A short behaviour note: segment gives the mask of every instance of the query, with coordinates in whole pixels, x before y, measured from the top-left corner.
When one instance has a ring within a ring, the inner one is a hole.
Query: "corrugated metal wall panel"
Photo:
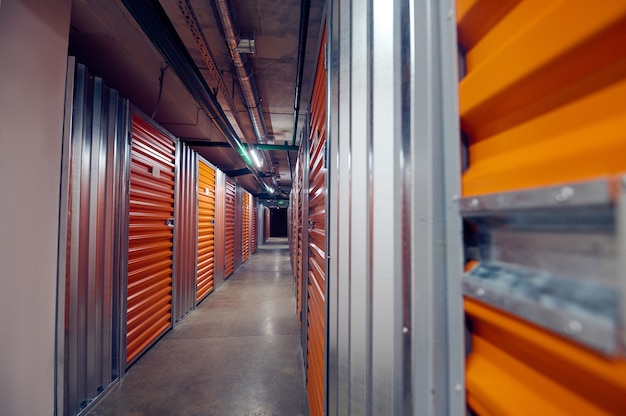
[[[216,170],[216,182],[215,189],[216,193],[215,204],[215,224],[214,267],[214,287],[216,288],[220,286],[225,279],[225,263],[226,237],[225,232],[226,227],[225,212],[226,207],[225,204],[225,174],[217,168]]]
[[[601,7],[584,0],[545,2],[531,0],[498,2],[484,0],[458,0],[457,19],[460,46],[465,55],[465,73],[459,84],[461,126],[467,142],[468,166],[462,178],[463,195],[472,196],[566,183],[626,172],[626,160],[621,155],[626,151],[624,97],[626,90],[626,3],[620,0],[603,2]],[[622,414],[626,405],[626,365],[623,358],[608,358],[567,340],[560,335],[478,301],[467,299],[465,306],[471,332],[471,352],[467,360],[467,388],[469,405],[478,414],[520,415],[525,414]],[[560,248],[558,255],[564,255],[566,248]]]
[[[196,301],[197,232],[197,157],[195,151],[181,142],[177,142],[177,157],[176,182],[174,244],[174,280],[175,284],[173,308],[174,322],[177,323],[195,307]]]
[[[242,228],[241,232],[242,240],[242,262],[244,262],[248,259],[250,252],[250,194],[244,191],[242,201],[241,207],[242,215]]]
[[[226,178],[225,185],[225,271],[224,275],[226,279],[228,277],[234,272],[235,264],[235,208],[236,188],[236,184]]]
[[[269,208],[265,207],[264,208],[264,230],[263,241],[264,243],[269,239],[270,235],[270,212]]]
[[[126,337],[126,363],[130,363],[160,336],[171,327],[172,315],[171,311],[172,305],[173,228],[167,225],[174,218],[175,150],[175,144],[166,134],[138,115],[133,113],[132,124],[131,171],[130,178],[129,247]]]
[[[310,140],[310,153],[308,195],[309,205],[309,234],[308,247],[309,251],[307,332],[308,336],[307,349],[307,386],[310,412],[311,416],[325,414],[325,339],[326,307],[325,301],[326,279],[326,172],[325,160],[326,140],[326,73],[324,65],[325,34],[318,57],[317,68],[311,104]]]
[[[216,179],[216,170],[200,160],[199,164],[198,187],[198,263],[197,290],[196,301],[199,302],[214,289],[215,237],[215,203],[216,193],[215,189]]]
[[[62,365],[58,366],[59,384],[57,414],[62,415],[77,415],[121,375],[119,358],[121,272],[125,262],[124,254],[119,251],[125,235],[124,186],[126,179],[126,132],[127,102],[121,99],[116,91],[105,86],[100,78],[91,76],[84,65],[78,64],[74,67],[74,61],[70,58],[68,65],[67,108],[71,118],[65,126],[62,191],[62,213],[60,226],[59,285],[64,296],[59,296],[59,336],[57,349]]]

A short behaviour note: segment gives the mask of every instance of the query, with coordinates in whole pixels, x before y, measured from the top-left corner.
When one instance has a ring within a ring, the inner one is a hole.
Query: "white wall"
[[[56,280],[60,171],[66,66],[71,0],[2,0],[0,11],[0,282],[0,413],[5,416],[18,415],[52,415],[54,411]]]

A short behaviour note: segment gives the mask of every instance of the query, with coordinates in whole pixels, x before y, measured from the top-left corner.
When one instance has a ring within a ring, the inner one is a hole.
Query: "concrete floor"
[[[226,281],[134,364],[116,385],[88,411],[87,416],[132,416],[269,415],[292,416],[308,414],[300,338],[288,250],[287,239],[272,238],[253,255]]]

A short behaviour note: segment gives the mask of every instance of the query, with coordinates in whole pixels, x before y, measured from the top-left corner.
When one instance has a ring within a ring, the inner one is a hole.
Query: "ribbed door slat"
[[[226,180],[225,185],[225,245],[225,277],[229,276],[234,272],[235,256],[235,206],[236,184],[230,180]]]
[[[258,238],[257,234],[258,226],[258,215],[257,198],[253,198],[252,201],[253,207],[252,211],[251,226],[251,241],[252,253],[256,252],[258,248]]]
[[[250,250],[250,242],[249,238],[250,230],[250,195],[244,191],[242,201],[242,261],[246,261],[249,256]]]
[[[196,301],[199,302],[214,289],[214,269],[215,215],[215,196],[216,172],[208,165],[200,161],[199,166],[198,190],[198,261]]]
[[[301,146],[296,164],[296,175],[294,196],[295,196],[293,207],[296,218],[294,222],[295,229],[294,234],[296,279],[297,301],[297,310],[300,327],[302,327],[302,318],[301,311],[302,311],[303,285],[303,212],[302,200],[303,194],[303,147]]]
[[[173,228],[168,227],[167,221],[174,217],[175,147],[174,143],[162,133],[137,115],[133,115],[131,155],[130,189],[128,283],[127,287],[126,362],[130,363],[171,326],[173,234]]]
[[[325,157],[326,135],[326,76],[324,65],[325,33],[319,55],[311,105],[310,159],[309,170],[309,212],[310,228],[308,245],[309,251],[309,263],[307,309],[307,386],[309,401],[310,415],[315,416],[324,414],[325,342],[325,296],[326,278],[325,274],[326,256],[326,176]]]

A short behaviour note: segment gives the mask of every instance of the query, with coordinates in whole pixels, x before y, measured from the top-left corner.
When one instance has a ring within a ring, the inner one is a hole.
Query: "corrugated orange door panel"
[[[463,194],[467,196],[574,181],[626,171],[626,112],[626,3],[622,0],[605,0],[601,5],[587,0],[550,1],[532,0],[519,1],[459,0],[457,4],[458,30],[462,48],[466,53],[466,74],[459,84],[461,124],[469,143],[469,167],[463,177]]]
[[[300,326],[302,326],[302,317],[301,312],[302,308],[303,286],[303,212],[302,202],[303,190],[303,168],[302,163],[303,152],[301,147],[298,159],[296,165],[297,179],[296,183],[297,189],[295,194],[296,198],[294,209],[297,215],[295,243],[296,247],[296,257],[297,301],[297,312]]]
[[[225,277],[229,276],[234,272],[235,256],[235,206],[236,184],[226,179],[225,186],[225,234]]]
[[[253,198],[252,201],[253,206],[251,222],[251,237],[252,253],[256,252],[258,248],[257,226],[258,220],[258,209],[257,205],[258,203],[256,198]]]
[[[244,191],[242,201],[242,235],[241,239],[242,243],[242,262],[247,260],[249,256],[250,240],[249,241],[250,225],[249,221],[250,211],[250,195]]]
[[[129,243],[126,338],[126,360],[128,364],[171,326],[173,231],[167,223],[174,215],[175,145],[169,138],[137,115],[133,115],[130,182]]]
[[[626,363],[622,360],[612,361],[574,344],[556,335],[482,303],[467,299],[465,303],[465,309],[472,326],[471,353],[467,361],[467,382],[468,402],[479,414],[508,415],[622,415],[626,410]]]
[[[215,201],[216,171],[200,160],[199,164],[198,187],[198,262],[196,296],[196,302],[199,302],[214,289],[214,269],[215,215]]]
[[[310,158],[309,173],[309,219],[311,224],[308,243],[309,255],[307,326],[307,386],[309,401],[310,415],[315,416],[324,414],[325,393],[324,389],[325,369],[325,326],[326,246],[326,176],[325,157],[326,135],[326,73],[324,67],[324,51],[326,39],[325,30],[319,54],[311,104]]]
[[[554,1],[526,0],[457,0],[457,23],[461,48],[465,53],[466,73],[459,85],[461,126],[468,143],[469,165],[462,178],[463,195],[470,196],[584,180],[626,171],[626,100],[626,1],[608,0],[599,4],[583,0]],[[469,405],[479,415],[578,414],[591,415],[624,414],[626,407],[626,364],[623,359],[610,360],[499,310],[467,299],[464,305],[471,324],[471,352],[467,361],[467,392]]]

